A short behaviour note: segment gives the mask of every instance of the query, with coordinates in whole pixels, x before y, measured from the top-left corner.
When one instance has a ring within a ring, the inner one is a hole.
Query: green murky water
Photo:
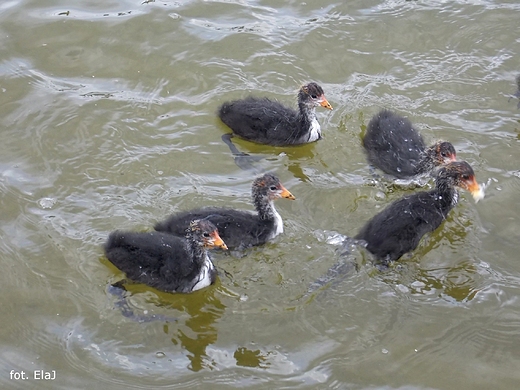
[[[3,317],[0,329],[0,383],[2,388],[77,389],[221,388],[448,389],[514,389],[520,380],[520,285],[518,192],[520,188],[519,149],[520,117],[516,99],[510,100],[518,72],[520,4],[515,1],[238,1],[19,1],[0,3],[0,144],[1,234],[0,253]],[[237,141],[239,149],[264,158],[255,164],[258,170],[275,172],[298,200],[276,202],[284,221],[286,233],[267,246],[248,251],[244,257],[215,255],[221,278],[214,287],[189,295],[164,294],[140,285],[132,286],[129,302],[136,311],[175,317],[175,321],[138,323],[122,317],[106,287],[122,275],[102,259],[101,245],[112,229],[147,229],[170,213],[202,205],[250,208],[250,183],[254,175],[237,167],[220,136],[228,130],[216,119],[215,110],[224,101],[254,93],[294,104],[297,87],[311,79],[321,84],[334,111],[317,111],[325,136],[320,142],[295,148],[275,148]],[[445,223],[394,271],[378,273],[362,251],[353,254],[360,268],[312,296],[305,296],[309,285],[339,260],[337,248],[330,240],[336,233],[352,235],[377,211],[409,191],[373,180],[360,146],[360,136],[371,117],[384,106],[411,118],[427,140],[446,139],[454,143],[459,157],[473,164],[479,182],[488,183],[486,199],[476,204],[467,193]],[[39,369],[55,375],[55,379],[40,379]]]

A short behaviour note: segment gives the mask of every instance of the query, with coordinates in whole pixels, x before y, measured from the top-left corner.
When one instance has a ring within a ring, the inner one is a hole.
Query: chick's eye
[[[317,99],[317,95],[313,94],[311,96],[312,99]]]
[[[210,234],[206,232],[204,234],[203,232],[203,236],[206,238],[209,238],[210,236]]]
[[[446,152],[441,152],[441,156],[444,157],[448,157],[448,153]]]
[[[269,190],[270,189],[272,191],[276,191],[277,189],[277,187],[275,186],[270,186]]]
[[[463,174],[462,177],[464,180],[468,180],[469,179],[469,175],[465,174]]]

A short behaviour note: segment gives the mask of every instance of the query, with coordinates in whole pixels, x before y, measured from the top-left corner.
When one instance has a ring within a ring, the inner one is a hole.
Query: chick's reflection
[[[198,371],[204,368],[210,368],[215,365],[208,356],[206,350],[209,345],[215,343],[217,339],[217,329],[215,324],[222,316],[226,307],[222,303],[215,295],[216,289],[212,288],[185,295],[177,294],[169,299],[170,306],[180,312],[185,312],[189,317],[183,322],[184,315],[179,316],[179,321],[175,324],[165,324],[164,329],[165,333],[170,334],[170,332],[175,334],[171,340],[175,345],[180,345],[183,349],[187,351],[190,362],[188,368],[193,371]]]

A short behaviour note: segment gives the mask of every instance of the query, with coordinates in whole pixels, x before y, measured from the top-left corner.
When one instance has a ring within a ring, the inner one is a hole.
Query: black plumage
[[[104,247],[106,257],[130,279],[167,292],[191,292],[208,286],[216,280],[216,271],[207,253],[207,248],[216,247],[226,249],[226,246],[219,236],[216,228],[209,220],[197,220],[189,223],[185,232],[185,237],[178,237],[160,232],[130,232],[116,231],[111,233]]]
[[[476,181],[473,170],[467,162],[452,162],[443,167],[438,171],[436,179],[436,186],[433,190],[426,192],[419,192],[402,198],[392,203],[382,211],[373,217],[360,231],[354,238],[364,240],[367,244],[366,248],[380,260],[386,263],[397,260],[406,253],[415,249],[424,235],[437,229],[446,218],[450,210],[456,205],[458,198],[456,187],[469,190],[477,201],[483,197],[483,192]]]
[[[257,143],[278,146],[296,145],[315,141],[321,138],[321,128],[315,114],[315,107],[321,106],[331,110],[332,107],[324,96],[323,89],[317,84],[313,82],[301,87],[298,93],[298,111],[266,98],[249,97],[239,100],[224,103],[219,109],[218,114],[221,120],[237,135],[243,138]]]
[[[184,231],[190,220],[200,218],[207,218],[217,227],[219,234],[230,249],[240,249],[263,244],[283,231],[283,223],[281,218],[274,206],[274,200],[280,198],[295,199],[293,195],[283,186],[278,178],[271,174],[266,174],[254,180],[252,187],[252,197],[256,212],[226,208],[208,207],[191,210],[174,214],[165,220],[156,224],[155,230],[165,232],[179,236]]]
[[[429,147],[426,146],[420,133],[414,128],[409,120],[389,110],[382,110],[372,118],[368,125],[363,141],[363,145],[366,151],[368,161],[373,165],[386,173],[401,179],[409,178],[419,174],[430,173],[437,167],[456,160],[456,151],[451,143],[444,141],[440,141]]]

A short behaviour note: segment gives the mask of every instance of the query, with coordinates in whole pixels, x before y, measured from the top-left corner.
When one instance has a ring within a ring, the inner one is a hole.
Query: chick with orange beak
[[[325,97],[323,89],[316,82],[310,82],[299,89],[298,94],[298,110],[287,107],[269,98],[260,98],[252,97],[223,103],[218,112],[220,119],[232,130],[233,134],[237,135],[244,139],[257,143],[278,146],[285,146],[296,145],[313,142],[322,138],[321,128],[316,116],[315,108],[320,106],[332,111],[332,106]]]
[[[415,249],[424,235],[437,229],[446,218],[448,214],[457,203],[459,198],[457,188],[461,188],[470,191],[476,202],[484,197],[483,190],[476,181],[474,171],[467,162],[452,162],[443,167],[437,172],[436,181],[436,186],[433,190],[425,192],[419,192],[402,198],[392,203],[368,222],[354,238],[366,241],[366,247],[377,259],[385,264],[397,260],[406,253]]]
[[[443,165],[456,161],[456,152],[454,146],[448,141],[439,141],[427,147],[420,132],[413,126],[410,120],[392,111],[384,109],[372,117],[368,125],[363,140],[363,146],[370,164],[388,174],[400,179],[408,179],[417,175],[430,174]]]
[[[128,279],[168,292],[191,292],[207,287],[215,282],[217,274],[212,262],[207,252],[208,248],[217,247],[223,249],[228,249],[226,245],[219,235],[216,226],[207,219],[191,221],[183,237],[177,237],[169,234],[158,232],[135,232],[115,231],[111,233],[104,247],[106,258],[119,269],[125,273]]]
[[[283,232],[283,222],[273,203],[278,199],[283,198],[291,200],[296,199],[283,185],[275,175],[268,173],[255,179],[252,184],[252,199],[256,212],[218,207],[205,207],[186,211],[174,214],[165,220],[156,224],[155,230],[179,236],[183,235],[186,228],[192,220],[206,218],[216,226],[219,234],[229,248],[241,250],[252,246],[261,245],[272,239]]]

